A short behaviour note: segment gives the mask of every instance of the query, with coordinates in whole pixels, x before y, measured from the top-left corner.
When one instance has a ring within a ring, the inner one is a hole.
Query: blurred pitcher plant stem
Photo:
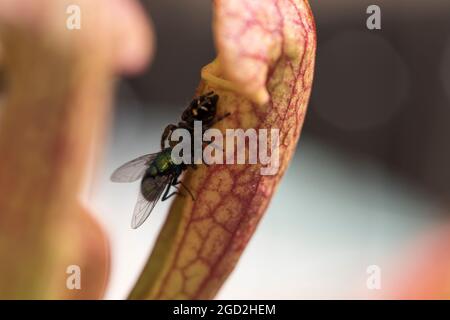
[[[82,16],[80,29],[70,30],[66,27],[66,8],[71,1],[49,0],[2,0],[0,6],[0,159],[0,298],[82,298],[97,299],[103,297],[109,275],[110,255],[107,237],[87,209],[81,205],[79,198],[85,179],[87,163],[94,148],[96,154],[102,151],[102,138],[109,123],[115,76],[120,73],[142,71],[152,55],[153,33],[141,7],[133,0],[77,0]],[[176,197],[147,264],[128,298],[135,299],[213,299],[233,269],[260,221],[293,154],[301,131],[312,87],[316,47],[316,34],[313,16],[307,0],[214,0],[213,5],[213,26],[217,58],[201,70],[201,80],[195,96],[214,90],[219,96],[218,114],[232,114],[217,125],[220,130],[227,128],[279,129],[280,139],[279,151],[280,161],[278,173],[268,177],[260,174],[261,165],[227,165],[199,166],[198,170],[188,170],[183,180],[196,196],[194,201],[188,197]],[[67,290],[67,266],[78,264],[83,275],[80,290]]]
[[[4,100],[1,106],[0,129],[0,298],[22,298],[39,299],[62,298],[102,298],[107,284],[110,260],[107,237],[89,212],[80,203],[79,198],[92,145],[99,151],[104,127],[107,122],[113,89],[114,75],[119,72],[137,71],[145,66],[151,51],[151,32],[141,8],[133,1],[77,1],[83,14],[79,31],[66,28],[66,8],[69,1],[41,0],[2,0],[0,4],[0,35],[1,69],[4,76]],[[76,264],[81,271],[81,286],[79,290],[69,290],[66,283],[68,266]],[[115,24],[120,16],[121,25]]]

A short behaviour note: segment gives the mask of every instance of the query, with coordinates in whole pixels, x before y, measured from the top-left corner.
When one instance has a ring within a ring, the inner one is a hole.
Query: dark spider
[[[230,112],[224,115],[216,118],[217,107],[217,103],[219,99],[218,95],[211,91],[192,100],[189,106],[183,113],[181,117],[182,121],[177,124],[179,125],[169,124],[165,129],[161,138],[161,149],[165,148],[166,140],[172,148],[170,139],[172,134],[176,129],[181,128],[188,130],[192,137],[194,129],[194,121],[202,121],[202,134],[208,129],[218,122],[230,115]]]

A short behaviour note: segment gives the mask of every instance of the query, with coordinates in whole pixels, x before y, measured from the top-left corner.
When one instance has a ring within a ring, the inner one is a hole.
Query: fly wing
[[[138,199],[134,211],[132,219],[131,227],[135,229],[142,225],[149,216],[162,194],[167,185],[171,182],[172,176],[169,175],[165,176],[160,176],[153,178],[147,178],[142,181],[141,190],[139,194]]]
[[[147,168],[149,163],[159,154],[157,152],[152,154],[148,154],[137,158],[126,163],[115,170],[111,176],[111,181],[116,182],[132,182],[137,180],[143,177]]]

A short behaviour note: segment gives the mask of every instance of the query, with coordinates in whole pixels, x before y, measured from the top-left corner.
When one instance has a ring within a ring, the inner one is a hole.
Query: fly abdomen
[[[143,178],[145,179],[147,177],[156,177],[159,173],[158,169],[155,165],[151,165],[147,170],[146,177]]]
[[[141,192],[145,199],[150,202],[155,201],[156,201],[159,196],[157,192],[153,192],[158,189],[159,189],[159,180],[155,177],[149,175],[145,175],[141,182]]]

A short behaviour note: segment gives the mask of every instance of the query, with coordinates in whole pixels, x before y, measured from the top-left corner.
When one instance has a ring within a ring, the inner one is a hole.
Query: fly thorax
[[[172,163],[171,157],[171,153],[167,151],[161,153],[155,160],[154,164],[156,167],[159,173],[165,173],[170,167]]]

